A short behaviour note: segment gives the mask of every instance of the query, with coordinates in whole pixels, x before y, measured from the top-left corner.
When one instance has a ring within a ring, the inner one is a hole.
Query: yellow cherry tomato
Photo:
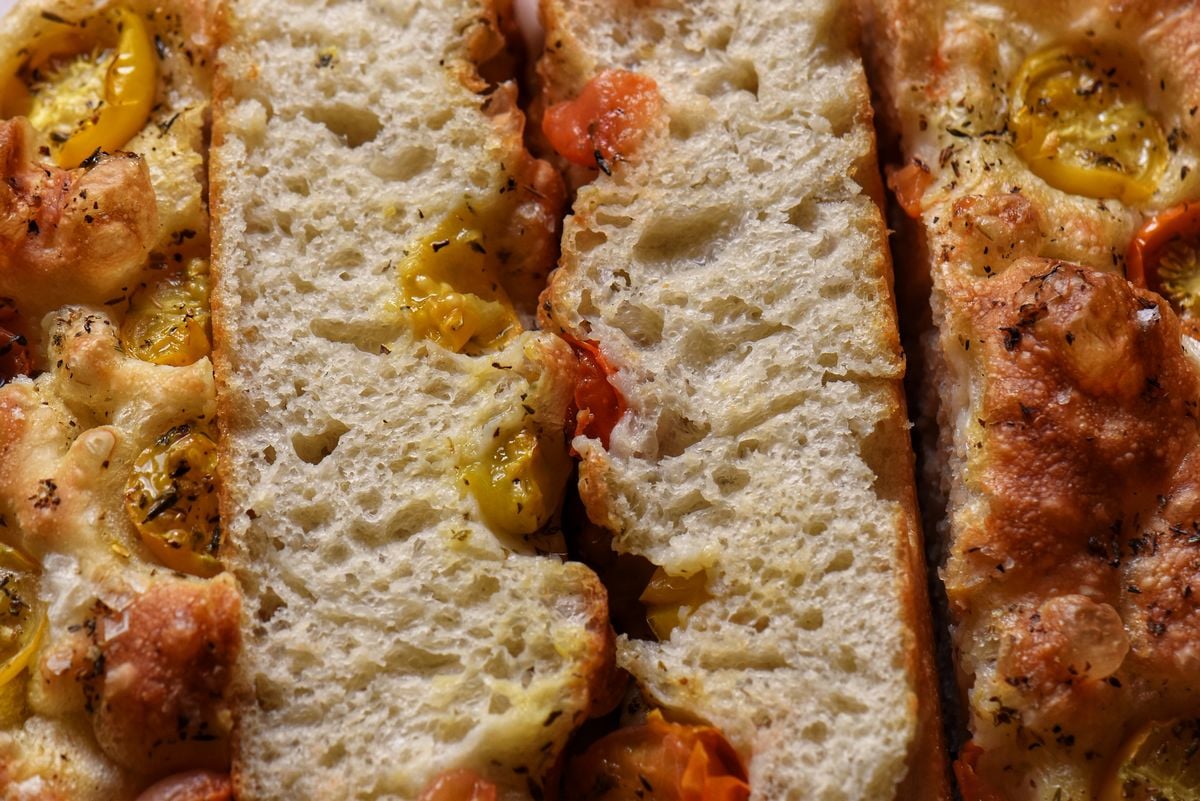
[[[1098,795],[1098,801],[1194,801],[1200,797],[1200,720],[1168,720],[1148,723],[1130,736],[1117,755]]]
[[[213,576],[223,569],[217,557],[221,543],[216,476],[217,446],[209,436],[185,424],[168,431],[136,459],[125,492],[126,509],[142,540],[158,560],[173,570],[205,577]]]
[[[22,553],[4,544],[0,544],[0,688],[15,680],[28,665],[39,647],[45,628],[45,611],[37,595],[39,572],[37,565]]]
[[[570,470],[570,461],[562,435],[547,434],[540,437],[526,426],[508,438],[501,438],[484,458],[463,469],[463,479],[479,503],[484,520],[500,534],[516,536],[530,534],[541,528],[559,506]]]
[[[58,165],[69,169],[77,166],[98,150],[111,151],[120,149],[147,124],[157,91],[157,59],[152,34],[142,16],[122,6],[107,12],[84,26],[67,26],[58,22],[47,23],[56,26],[4,65],[0,87],[0,109],[6,117],[28,115],[32,123],[50,136],[52,155]],[[102,67],[103,81],[89,81]],[[70,126],[69,133],[58,129],[63,122]]]
[[[658,567],[639,599],[646,607],[647,622],[660,640],[668,639],[672,631],[682,623],[684,609],[693,609],[710,597],[707,592],[707,576],[704,571],[685,577],[669,575],[662,567]]]
[[[121,340],[126,352],[142,360],[163,365],[182,366],[191,364],[210,353],[210,321],[207,264],[203,259],[195,259],[186,274],[169,275],[136,291],[131,298],[129,311],[121,327]]]
[[[1167,142],[1160,125],[1136,96],[1117,61],[1098,52],[1070,47],[1058,47],[1034,54],[1025,61],[1010,89],[1010,126],[1014,134],[1016,150],[1034,173],[1059,190],[1090,197],[1119,199],[1127,203],[1136,203],[1151,197],[1167,164]]]
[[[401,294],[400,302],[416,335],[434,341],[455,352],[477,355],[501,348],[522,330],[516,311],[501,281],[500,254],[489,249],[490,242],[483,232],[479,213],[466,207],[451,215],[430,235],[413,247],[399,270]]]

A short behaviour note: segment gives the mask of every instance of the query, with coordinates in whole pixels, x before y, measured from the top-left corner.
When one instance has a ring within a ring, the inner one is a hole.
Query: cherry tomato
[[[491,451],[482,459],[467,466],[463,472],[463,477],[479,503],[484,517],[493,528],[506,535],[532,534],[542,528],[559,506],[571,471],[566,446],[559,431],[539,434],[527,425],[510,436],[499,438]]]
[[[1004,796],[995,790],[976,773],[979,759],[984,753],[983,749],[973,742],[968,742],[961,750],[958,758],[953,765],[953,769],[962,797],[964,801],[1006,801]]]
[[[208,355],[210,351],[207,262],[197,258],[186,273],[166,276],[134,292],[131,298],[129,311],[121,327],[121,340],[126,352],[142,360],[163,365],[182,366],[191,364]]]
[[[125,490],[126,509],[143,542],[162,563],[174,570],[204,577],[216,575],[223,569],[217,555],[221,542],[216,481],[217,452],[215,442],[205,434],[185,424],[169,430],[137,458]]]
[[[629,159],[641,143],[647,130],[659,114],[662,102],[655,82],[649,77],[622,70],[609,69],[600,73],[587,84],[576,99],[555,104],[546,110],[543,120],[543,131],[556,151],[569,161],[580,166],[598,168],[609,174],[615,162]]]
[[[921,212],[921,202],[924,193],[933,180],[929,170],[923,165],[916,163],[911,163],[901,168],[888,172],[888,185],[892,190],[897,202],[909,217],[913,219],[919,219]]]
[[[642,801],[747,801],[750,794],[747,773],[737,753],[720,732],[714,727],[668,723],[656,709],[648,717],[645,723],[621,728],[596,742],[583,754],[570,762],[565,797],[579,801],[626,801],[633,798]]]
[[[456,769],[447,772],[436,778],[419,796],[418,801],[496,801],[497,789],[495,785],[483,779],[469,769]]]
[[[609,379],[617,371],[609,365],[601,352],[597,342],[576,340],[568,335],[564,337],[574,350],[580,367],[580,377],[575,387],[573,408],[568,412],[568,423],[573,411],[575,423],[575,436],[582,435],[599,439],[604,447],[608,448],[612,430],[627,410],[626,400]]]
[[[1172,720],[1148,722],[1128,738],[1113,761],[1112,771],[1106,778],[1099,794],[1099,801],[1192,801],[1200,797],[1200,720]]]
[[[45,629],[45,610],[38,597],[39,570],[37,564],[14,548],[0,543],[0,687],[6,685],[23,672],[37,651]]]
[[[710,597],[707,592],[707,574],[702,571],[686,577],[672,576],[659,566],[655,571],[639,599],[646,607],[647,621],[657,637],[661,640],[668,639],[671,633],[681,622],[681,614],[684,607],[694,608]]]
[[[1184,317],[1200,318],[1200,202],[1189,202],[1169,209],[1154,216],[1134,236],[1127,253],[1127,277],[1135,284],[1164,295]]]
[[[1131,70],[1103,54],[1070,47],[1057,47],[1031,55],[1024,63],[1012,85],[1010,126],[1014,133],[1016,150],[1034,173],[1053,186],[1066,192],[1097,198],[1116,198],[1130,204],[1145,200],[1154,193],[1167,161],[1167,143],[1160,124],[1134,94],[1122,70]]]
[[[98,150],[110,152],[121,148],[146,125],[157,94],[157,58],[152,33],[141,15],[125,7],[118,7],[85,24],[65,26],[53,21],[54,29],[6,63],[0,76],[0,106],[6,116],[28,115],[37,127],[39,121],[53,123],[52,130],[42,132],[59,134],[50,138],[55,162],[66,169],[76,167]],[[104,76],[102,98],[89,98],[85,107],[91,110],[80,120],[78,99],[68,98],[81,78],[69,69],[57,70],[64,85],[58,93],[27,79],[42,73],[55,74],[53,67],[83,59],[91,60],[93,51],[111,47]],[[59,130],[65,124],[69,133]]]

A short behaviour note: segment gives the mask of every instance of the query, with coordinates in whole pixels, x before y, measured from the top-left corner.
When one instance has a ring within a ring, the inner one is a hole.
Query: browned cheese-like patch
[[[228,762],[228,738],[231,720],[227,691],[240,640],[240,597],[233,581],[226,576],[204,582],[172,578],[158,580],[119,615],[105,612],[89,630],[93,643],[81,677],[98,741],[106,753],[119,763],[140,773],[159,774],[185,767],[219,767]]]
[[[1157,686],[1156,704],[1166,702],[1161,682],[1170,679],[1172,696],[1182,697],[1200,682],[1200,606],[1192,588],[1200,589],[1200,378],[1182,347],[1180,323],[1162,298],[1131,286],[1120,276],[1044,259],[1024,259],[993,281],[975,284],[956,299],[973,339],[981,375],[978,449],[966,478],[984,502],[984,513],[967,516],[946,565],[949,600],[964,619],[986,607],[1008,609],[1000,646],[998,679],[1017,689],[1023,704],[1035,712],[1079,713],[1082,705],[1133,680],[1133,688]]]

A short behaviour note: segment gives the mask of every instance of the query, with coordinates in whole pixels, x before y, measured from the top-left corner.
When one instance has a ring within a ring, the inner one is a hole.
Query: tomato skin
[[[636,798],[642,801],[747,801],[750,792],[745,769],[736,752],[716,728],[705,726],[694,726],[667,722],[656,709],[643,724],[621,728],[598,741],[571,762],[564,797],[578,801],[624,801]]]
[[[1174,240],[1182,238],[1200,238],[1200,201],[1191,201],[1171,208],[1153,217],[1139,229],[1131,241],[1126,256],[1126,277],[1137,286],[1161,293],[1157,269],[1159,256],[1164,248]]]
[[[497,795],[496,786],[478,776],[474,771],[460,768],[448,771],[435,778],[420,795],[418,801],[496,801]]]
[[[964,801],[1006,801],[1005,797],[994,789],[976,774],[977,763],[985,751],[972,741],[965,744],[961,750],[958,758],[953,764],[954,775]]]
[[[32,365],[28,353],[27,342],[24,336],[0,325],[0,386],[19,376],[29,374]]]
[[[897,202],[907,215],[913,219],[919,219],[922,211],[921,203],[924,193],[933,181],[932,175],[924,165],[914,162],[899,169],[889,170],[887,178],[888,186],[893,192]]]
[[[590,340],[578,340],[568,335],[563,336],[574,350],[580,369],[580,375],[575,388],[572,407],[568,411],[568,425],[573,418],[575,425],[574,436],[582,435],[599,439],[604,447],[608,448],[612,430],[627,410],[627,402],[609,379],[617,371],[612,368],[601,353],[598,343]]]
[[[1026,59],[1010,87],[1010,125],[1016,151],[1035,174],[1060,191],[1095,198],[1116,198],[1127,204],[1142,203],[1154,194],[1165,166],[1168,143],[1160,125],[1133,90],[1118,77],[1133,68],[1116,54],[1061,46],[1038,52]]]
[[[195,770],[170,776],[154,784],[139,795],[136,801],[233,801],[234,797],[231,776],[206,770]]]
[[[176,571],[208,578],[222,571],[224,567],[216,555],[221,542],[216,486],[217,458],[216,444],[207,434],[183,424],[168,431],[138,456],[126,485],[125,494],[126,511],[145,545],[162,564]]]
[[[17,376],[29,374],[33,366],[29,355],[26,337],[22,333],[17,311],[8,300],[0,299],[0,387]]]
[[[552,105],[545,111],[542,130],[556,151],[569,161],[580,166],[598,168],[609,174],[614,162],[628,159],[638,148],[647,130],[660,112],[662,102],[655,82],[649,77],[623,70],[610,69],[600,73],[585,86],[577,98]]]

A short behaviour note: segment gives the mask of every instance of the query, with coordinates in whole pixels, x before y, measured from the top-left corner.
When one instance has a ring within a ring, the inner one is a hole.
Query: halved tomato
[[[1057,47],[1034,54],[1025,61],[1010,88],[1010,126],[1014,133],[1016,150],[1033,172],[1053,186],[1066,192],[1097,198],[1114,198],[1132,204],[1152,196],[1166,165],[1168,146],[1161,126],[1137,96],[1130,81],[1123,80],[1124,60],[1096,50],[1073,47]]]
[[[215,575],[223,569],[217,557],[221,542],[216,480],[217,446],[208,435],[185,424],[168,431],[136,459],[125,492],[126,509],[143,542],[164,565],[180,572],[206,577]]]
[[[1200,720],[1170,720],[1148,722],[1129,737],[1114,760],[1098,794],[1098,801],[1194,801],[1200,797]]]
[[[419,797],[418,801],[496,801],[497,789],[495,785],[481,778],[474,771],[459,768],[449,771],[434,779]]]
[[[548,108],[543,119],[543,131],[556,151],[569,161],[580,166],[597,168],[609,174],[616,162],[629,159],[638,148],[651,124],[660,112],[662,102],[655,81],[647,76],[623,70],[609,69],[598,74],[586,85],[575,99],[558,103]]]
[[[1167,298],[1182,316],[1200,320],[1200,202],[1189,202],[1171,208],[1152,217],[1134,236],[1127,253],[1127,278],[1137,285],[1157,292]]]
[[[565,796],[573,801],[626,801],[633,798],[642,801],[748,801],[750,793],[747,773],[737,753],[719,730],[710,726],[681,724],[666,721],[659,710],[653,710],[644,723],[622,728],[600,739],[569,764]]]
[[[0,689],[12,681],[27,667],[39,647],[45,628],[45,609],[38,597],[39,568],[34,561],[13,547],[0,543]]]

